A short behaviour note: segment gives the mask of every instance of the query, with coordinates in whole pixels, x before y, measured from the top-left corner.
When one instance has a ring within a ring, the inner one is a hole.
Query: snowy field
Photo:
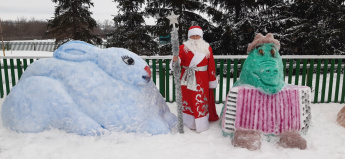
[[[212,122],[209,130],[201,133],[197,133],[185,127],[185,134],[179,134],[176,128],[171,134],[155,135],[114,132],[100,136],[80,136],[55,129],[35,134],[27,133],[17,133],[4,128],[0,119],[0,158],[3,159],[116,159],[131,159],[135,158],[148,159],[190,159],[194,158],[205,159],[222,159],[226,158],[241,159],[322,159],[345,159],[345,129],[336,123],[336,115],[345,104],[312,104],[312,119],[311,126],[307,134],[303,137],[307,140],[308,146],[306,150],[292,149],[284,149],[276,145],[277,138],[262,137],[262,145],[261,150],[255,151],[249,151],[246,149],[234,147],[230,144],[230,139],[222,136],[221,129],[219,125],[219,121]],[[170,110],[176,115],[176,103],[168,103]],[[220,113],[222,106],[220,103],[217,107],[218,114]],[[1,106],[3,101],[1,98],[0,102]]]

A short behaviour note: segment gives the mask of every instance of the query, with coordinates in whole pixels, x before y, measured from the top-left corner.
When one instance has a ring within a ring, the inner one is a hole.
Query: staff
[[[179,133],[184,133],[183,126],[184,126],[183,122],[182,113],[182,97],[181,88],[180,75],[181,69],[179,61],[175,61],[177,62],[173,62],[173,71],[175,86],[175,93],[177,106],[178,124],[178,129]],[[167,18],[170,20],[170,24],[173,24],[173,28],[171,32],[171,40],[173,56],[178,56],[179,54],[179,47],[178,34],[175,24],[178,24],[177,18],[180,16],[176,15],[172,12]]]

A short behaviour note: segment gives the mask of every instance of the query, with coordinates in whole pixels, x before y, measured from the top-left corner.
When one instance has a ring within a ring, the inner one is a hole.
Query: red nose
[[[151,72],[149,66],[147,66],[144,68],[146,72],[147,72],[149,77],[151,77]]]

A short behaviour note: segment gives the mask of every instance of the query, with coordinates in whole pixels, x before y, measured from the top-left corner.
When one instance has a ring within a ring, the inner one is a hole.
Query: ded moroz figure
[[[217,84],[215,72],[215,64],[212,49],[209,44],[203,38],[203,32],[201,26],[190,26],[188,33],[188,40],[182,44],[179,48],[179,56],[173,56],[173,62],[179,61],[182,68],[181,75],[181,89],[182,93],[183,113],[183,119],[184,123],[188,128],[201,132],[207,130],[209,127],[209,121],[215,121],[219,118],[216,112],[214,98],[212,89],[216,88]]]

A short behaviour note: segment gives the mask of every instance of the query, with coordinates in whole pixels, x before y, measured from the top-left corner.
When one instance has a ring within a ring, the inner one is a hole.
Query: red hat
[[[198,35],[202,37],[203,37],[203,32],[201,27],[199,26],[191,26],[189,29],[188,34],[188,38],[193,35]]]

